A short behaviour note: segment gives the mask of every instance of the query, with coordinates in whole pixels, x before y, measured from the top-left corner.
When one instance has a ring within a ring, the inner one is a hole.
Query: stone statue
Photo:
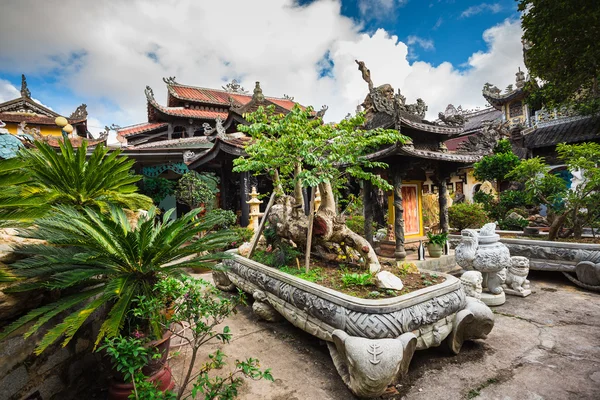
[[[452,331],[447,337],[446,342],[450,350],[455,354],[459,353],[463,343],[467,340],[480,339],[485,339],[494,326],[494,317],[492,312],[489,307],[480,300],[472,297],[466,297],[466,307],[455,315]]]
[[[31,98],[31,93],[29,89],[28,88],[26,78],[24,74],[22,74],[21,90],[20,91],[22,97],[25,98]]]
[[[316,116],[319,118],[323,118],[325,114],[328,109],[328,107],[327,105],[323,105],[320,110],[316,113]]]
[[[236,290],[235,286],[228,277],[224,271],[216,270],[216,269],[212,271],[212,275],[215,286],[221,290],[230,292]]]
[[[499,140],[506,138],[510,136],[509,125],[509,121],[501,122],[503,121],[484,121],[482,131],[477,135],[472,135],[467,138],[467,140],[460,143],[457,148],[457,152],[464,154],[466,153],[471,154],[473,153],[478,154],[490,154],[493,150]]]
[[[236,79],[234,79],[229,83],[228,83],[224,86],[222,86],[222,89],[230,93],[239,93],[244,94],[248,93],[239,83]]]
[[[252,99],[256,101],[257,102],[262,103],[264,100],[265,99],[261,88],[260,86],[260,82],[257,81],[255,84],[255,89],[254,87]]]
[[[457,110],[452,104],[448,104],[444,113],[440,112],[438,115],[438,117],[443,124],[449,126],[460,126],[465,125],[466,119],[459,110],[459,108],[462,112],[462,108],[460,106]]]
[[[513,256],[511,259],[511,264],[506,273],[505,293],[525,297],[531,294],[530,285],[529,281],[526,279],[529,272],[529,259],[521,256]]]
[[[481,299],[482,288],[483,278],[481,272],[477,271],[467,271],[462,274],[460,280],[466,295],[477,299]]]
[[[364,62],[362,61],[355,60],[355,61],[358,65],[358,70],[361,71],[363,80],[368,83],[369,91],[370,92],[372,91],[374,86],[372,81],[371,78],[370,71],[366,66]]]
[[[267,296],[263,291],[258,290],[253,293],[254,302],[252,306],[253,312],[261,319],[270,322],[277,322],[282,320],[283,316],[277,312],[269,302]]]
[[[344,382],[356,396],[363,398],[379,397],[391,383],[406,373],[417,345],[417,338],[412,332],[405,333],[394,339],[370,339],[351,336],[339,329],[332,331],[333,344],[328,342],[328,346],[334,363]]]
[[[505,297],[502,285],[506,279],[505,269],[512,265],[508,248],[503,244],[499,242],[499,236],[495,232],[496,223],[490,223],[481,228],[479,234],[475,230],[467,229],[463,230],[461,243],[457,247],[455,251],[456,262],[462,267],[468,270],[475,270],[480,271],[483,275],[483,285],[492,296],[486,296],[482,293],[482,301],[488,305],[499,305],[504,303]]]

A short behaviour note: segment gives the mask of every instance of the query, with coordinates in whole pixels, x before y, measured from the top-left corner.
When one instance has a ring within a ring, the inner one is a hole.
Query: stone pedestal
[[[504,304],[506,300],[504,291],[499,294],[492,294],[488,292],[483,292],[482,291],[480,300],[485,304],[488,306],[498,306]]]

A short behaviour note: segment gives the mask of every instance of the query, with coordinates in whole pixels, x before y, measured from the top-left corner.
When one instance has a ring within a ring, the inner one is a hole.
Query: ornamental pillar
[[[364,228],[364,233],[365,237],[369,243],[373,246],[373,206],[373,188],[371,182],[364,180],[363,183],[363,206]]]
[[[445,175],[438,176],[438,197],[439,209],[440,231],[448,234],[449,230],[448,204],[447,198],[448,194],[447,184]]]
[[[394,209],[394,227],[396,246],[394,255],[397,260],[404,260],[406,257],[406,252],[404,246],[405,241],[404,232],[404,219],[403,212],[404,214],[402,195],[402,174],[398,167],[393,170]]]
[[[249,172],[242,172],[240,175],[240,186],[241,214],[240,225],[243,227],[247,227],[249,223],[249,205],[247,201],[249,193],[248,190]]]
[[[259,227],[259,219],[261,215],[260,210],[260,206],[263,202],[258,199],[259,193],[257,193],[256,189],[253,185],[250,195],[251,199],[247,202],[249,205],[250,210],[249,214],[250,218],[249,227],[251,229],[255,232],[257,232]]]

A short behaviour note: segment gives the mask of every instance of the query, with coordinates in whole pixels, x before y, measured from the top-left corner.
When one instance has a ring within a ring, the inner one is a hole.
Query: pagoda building
[[[393,235],[387,235],[395,240],[395,250],[393,256],[400,260],[406,257],[405,245],[423,239],[424,231],[422,212],[422,201],[423,185],[429,175],[438,189],[438,197],[440,209],[440,230],[445,232],[449,230],[448,221],[447,182],[451,174],[460,168],[472,164],[482,157],[477,154],[460,154],[449,150],[445,144],[447,140],[462,135],[465,130],[465,119],[459,114],[444,116],[439,122],[430,122],[424,119],[427,107],[424,101],[418,98],[416,104],[406,104],[406,99],[398,90],[397,94],[389,83],[374,88],[369,71],[363,62],[357,61],[364,80],[368,83],[369,92],[362,105],[366,113],[366,129],[382,128],[398,130],[410,139],[408,143],[385,146],[370,154],[368,159],[386,162],[390,168],[379,172],[393,185],[393,191],[388,194],[388,223],[393,227]],[[374,204],[370,194],[372,190],[369,184],[365,182],[363,203],[365,208],[365,231],[367,238],[372,237],[370,231]]]
[[[219,204],[221,208],[236,211],[240,214],[240,222],[242,226],[247,226],[249,209],[246,202],[252,186],[260,185],[258,181],[247,173],[233,173],[233,159],[245,154],[243,149],[249,138],[244,134],[237,131],[238,124],[247,124],[243,114],[255,111],[260,107],[274,106],[276,113],[288,114],[296,104],[290,96],[281,98],[265,96],[259,82],[256,82],[253,92],[249,93],[234,80],[220,89],[214,89],[180,84],[172,77],[162,79],[167,87],[167,98],[166,105],[162,105],[155,99],[154,92],[150,87],[146,87],[145,93],[147,101],[147,122],[125,127],[117,127],[117,140],[121,142],[124,154],[136,159],[136,171],[147,177],[153,178],[158,176],[170,179],[176,179],[189,170],[213,172],[220,178]],[[168,204],[164,204],[165,208],[175,207],[174,199]],[[261,191],[269,189],[264,187]]]
[[[107,140],[108,135],[107,131],[95,140],[87,129],[87,111],[86,104],[81,105],[67,118],[44,106],[32,100],[30,91],[27,85],[26,77],[22,74],[20,97],[0,104],[0,123],[2,127],[2,134],[10,133],[20,140],[30,141],[37,140],[44,141],[56,148],[66,135],[76,148],[81,144],[83,140],[88,140],[90,147]],[[68,126],[66,130],[56,124],[56,119],[62,117]]]

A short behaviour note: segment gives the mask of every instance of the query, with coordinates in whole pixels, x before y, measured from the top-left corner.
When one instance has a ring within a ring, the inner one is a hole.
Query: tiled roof
[[[157,104],[153,104],[159,111],[164,113],[168,115],[191,118],[206,119],[212,119],[221,118],[222,120],[226,120],[229,114],[227,111],[213,111],[197,109],[178,107],[164,107]]]
[[[577,143],[592,140],[600,140],[600,116],[593,116],[584,118],[542,127],[536,129],[524,137],[526,148],[536,148],[553,146],[559,143]]]
[[[467,119],[464,126],[464,131],[466,135],[471,132],[482,128],[483,122],[488,121],[493,121],[497,119],[502,118],[503,112],[492,107],[486,109],[470,113],[464,115]]]
[[[24,147],[23,146],[22,142],[16,137],[11,134],[0,134],[0,159],[7,159],[15,157],[20,148]]]
[[[190,86],[172,83],[168,85],[169,93],[175,97],[180,99],[212,104],[219,105],[230,105],[229,99],[230,97],[236,102],[239,107],[248,104],[252,99],[252,94],[244,94],[228,92],[223,90],[214,89]],[[291,110],[296,103],[294,101],[282,98],[270,97],[265,96],[265,99],[287,110]]]
[[[474,132],[474,133],[467,135],[465,135],[458,137],[450,139],[444,142],[445,145],[449,151],[456,151],[460,143],[466,142],[469,137],[478,134]]]
[[[155,130],[166,128],[168,125],[168,123],[162,123],[146,122],[148,123],[143,123],[127,127],[122,128],[117,131],[118,135],[123,136],[127,136],[135,134],[139,134],[149,132]]]
[[[190,137],[186,138],[183,138],[167,140],[163,140],[149,143],[142,144],[135,146],[129,148],[133,149],[162,148],[184,148],[188,147],[192,148],[207,147],[204,145],[208,145],[208,147],[212,147],[212,143],[210,141],[208,137]]]
[[[47,125],[56,126],[55,121],[55,117],[41,116],[37,115],[33,115],[26,113],[8,113],[0,113],[0,120],[6,122],[20,123],[24,121],[29,124],[43,125]],[[73,124],[83,122],[86,120],[84,119],[68,119],[69,124]]]

